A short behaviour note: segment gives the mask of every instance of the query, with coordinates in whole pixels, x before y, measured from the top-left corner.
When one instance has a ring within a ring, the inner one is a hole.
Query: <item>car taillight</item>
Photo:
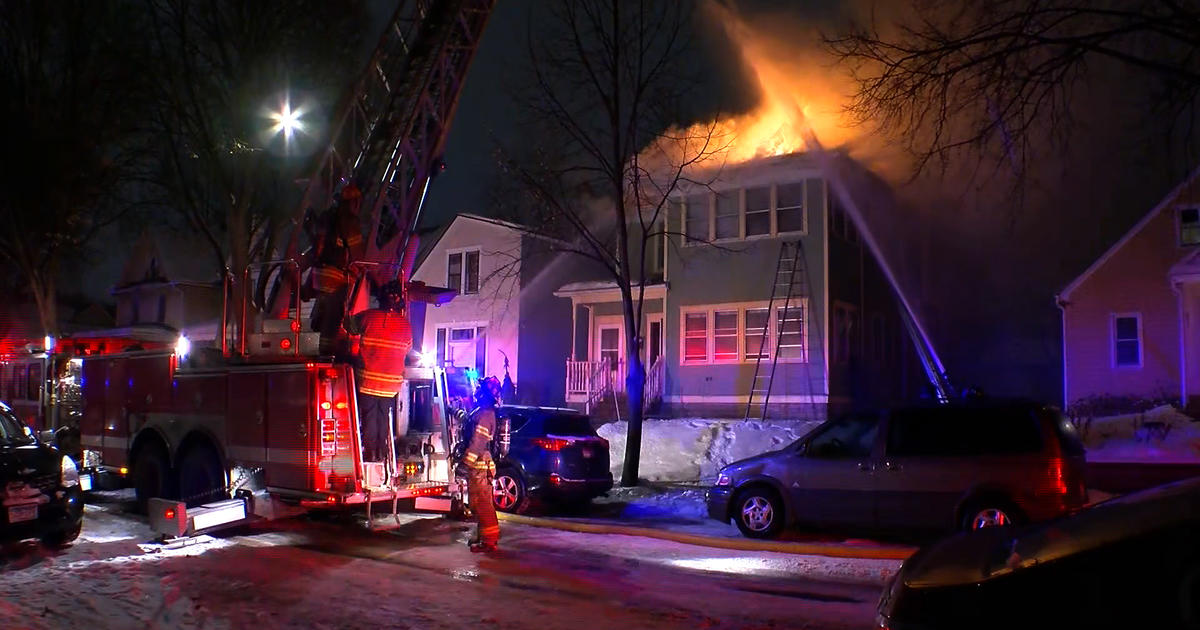
[[[570,444],[568,440],[557,438],[534,438],[533,441],[534,445],[545,450],[552,451],[559,451]]]
[[[1051,457],[1047,462],[1045,476],[1042,482],[1039,486],[1040,493],[1057,496],[1063,496],[1068,494],[1070,490],[1067,483],[1065,469],[1067,464],[1062,457]]]

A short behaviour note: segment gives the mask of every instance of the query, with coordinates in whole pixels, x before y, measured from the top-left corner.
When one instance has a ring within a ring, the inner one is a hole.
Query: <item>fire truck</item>
[[[401,0],[365,70],[335,110],[327,148],[317,156],[293,222],[296,227],[279,259],[226,273],[218,339],[202,346],[181,335],[174,347],[132,350],[82,357],[80,430],[87,472],[125,474],[158,532],[173,535],[191,534],[256,516],[269,518],[305,510],[354,506],[427,509],[450,510],[461,497],[450,463],[455,413],[451,400],[462,398],[443,369],[415,359],[405,368],[405,381],[396,406],[385,461],[364,461],[353,367],[347,362],[323,353],[320,336],[306,320],[300,289],[305,271],[300,228],[307,210],[332,206],[338,192],[351,183],[361,191],[366,256],[355,264],[354,282],[401,280],[408,302],[441,303],[454,293],[410,282],[400,262],[411,241],[431,179],[440,170],[442,150],[464,78],[495,0]],[[256,291],[250,286],[274,277],[274,291]],[[253,302],[268,293],[275,301]]]

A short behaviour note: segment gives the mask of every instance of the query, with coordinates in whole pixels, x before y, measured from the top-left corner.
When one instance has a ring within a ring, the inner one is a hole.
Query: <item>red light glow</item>
[[[533,444],[547,451],[559,451],[570,444],[568,440],[557,438],[533,438]]]
[[[344,401],[340,401],[335,404],[336,409],[341,410],[345,410],[348,408],[348,404]]]
[[[332,407],[331,403],[328,401],[322,401],[321,404],[321,409],[327,411],[331,409]]]
[[[285,351],[290,349],[292,345],[291,339],[286,338],[280,339],[280,348]]]
[[[290,330],[294,333],[299,333],[301,328],[299,320],[292,320],[290,324]]]
[[[171,520],[175,519],[176,515],[175,509],[171,508],[167,508],[164,512],[164,516],[167,520]]]

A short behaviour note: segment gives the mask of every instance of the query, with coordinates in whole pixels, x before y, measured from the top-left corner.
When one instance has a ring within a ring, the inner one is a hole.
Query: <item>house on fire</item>
[[[1132,396],[1177,396],[1185,405],[1193,406],[1200,395],[1200,275],[1200,169],[1190,175],[1055,298],[1062,313],[1064,406],[1089,397],[1105,395]]]
[[[683,187],[670,200],[663,237],[650,243],[648,274],[644,280],[643,361],[647,368],[646,401],[652,412],[670,416],[743,416],[753,395],[752,417],[762,417],[763,391],[770,381],[768,417],[824,417],[828,411],[903,397],[912,392],[917,382],[910,345],[903,335],[894,295],[838,196],[832,192],[823,169],[811,154],[791,154],[725,167],[709,185]],[[571,354],[566,365],[566,403],[589,408],[606,396],[620,397],[624,387],[622,356],[626,333],[618,290],[613,282],[585,281],[563,284],[553,294],[570,301]],[[794,246],[799,252],[795,276],[788,275]],[[838,162],[838,171],[857,167],[846,160]],[[783,299],[789,283],[794,297],[790,302]]]

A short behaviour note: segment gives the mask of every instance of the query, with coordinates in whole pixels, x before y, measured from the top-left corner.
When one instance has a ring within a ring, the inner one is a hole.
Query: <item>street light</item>
[[[283,133],[285,141],[290,142],[295,132],[304,130],[300,117],[303,111],[299,109],[291,109],[290,100],[286,100],[283,105],[280,111],[270,113],[271,119],[275,121],[272,132],[276,134]]]

